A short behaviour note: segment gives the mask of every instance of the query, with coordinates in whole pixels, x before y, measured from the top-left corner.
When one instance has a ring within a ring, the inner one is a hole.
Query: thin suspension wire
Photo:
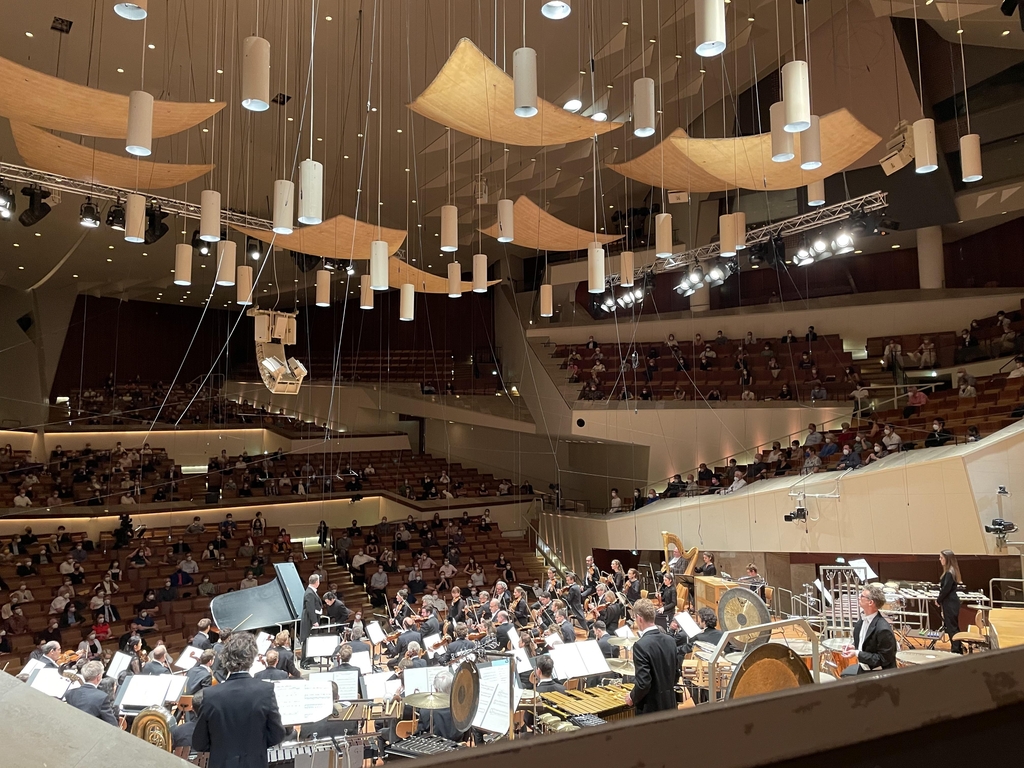
[[[966,77],[966,68],[963,38],[963,34],[958,34],[964,92],[964,101],[967,126],[967,134],[971,134],[970,116],[968,94],[968,87]],[[958,0],[956,1],[958,30],[962,30],[962,23],[960,13],[960,4]]]
[[[918,89],[922,118],[925,118],[924,105],[924,86],[922,76],[921,54],[920,49],[919,26],[916,8],[916,0],[912,0],[914,18],[915,40],[916,53],[917,57],[918,81]]]

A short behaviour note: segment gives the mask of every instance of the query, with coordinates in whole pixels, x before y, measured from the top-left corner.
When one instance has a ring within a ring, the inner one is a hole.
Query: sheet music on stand
[[[273,642],[273,636],[268,633],[262,631],[257,634],[256,639],[257,649],[258,655],[264,655],[270,648]]]
[[[636,638],[636,635],[628,625],[624,625],[616,629],[614,634],[618,637],[623,638]]]
[[[118,692],[117,703],[122,713],[126,711],[138,711],[150,706],[161,706],[165,703],[169,685],[173,676],[169,675],[133,675],[125,678],[125,683]],[[179,678],[183,684],[185,678]]]
[[[323,679],[311,680],[283,680],[274,682],[275,693],[283,724],[288,725],[298,725],[316,722],[327,718],[333,711],[333,690],[329,680]]]
[[[673,617],[679,626],[685,633],[689,639],[696,637],[702,631],[688,611],[681,611]]]
[[[472,724],[476,728],[500,735],[508,733],[510,722],[510,692],[509,658],[496,659],[489,665],[478,666],[480,688],[479,705]]]
[[[365,675],[373,673],[373,665],[370,651],[361,651],[353,653],[349,663],[359,668],[360,671]]]
[[[39,667],[34,670],[28,679],[28,686],[44,694],[61,700],[72,685],[72,681],[62,676],[58,669]]]
[[[184,671],[187,671],[196,665],[202,652],[199,648],[189,645],[184,650],[178,658],[173,664],[173,666]]]
[[[170,679],[164,698],[165,702],[177,702],[181,697],[185,688],[186,680],[185,675],[167,675]]]
[[[438,633],[435,633],[423,638],[423,647],[426,651],[429,660],[438,655],[444,655],[447,650],[447,645],[441,643],[442,636]],[[434,646],[437,646],[435,650]]]
[[[333,681],[338,686],[338,699],[342,701],[349,701],[361,698],[359,687],[359,680],[360,674],[358,671],[346,670],[341,671],[310,673],[309,680],[313,681],[326,680],[330,682]]]
[[[561,645],[551,648],[550,655],[554,663],[556,676],[562,679],[571,679],[581,677],[586,677],[609,673],[610,669],[596,640],[587,641]]]
[[[427,667],[423,668],[410,668],[403,671],[403,681],[404,695],[410,695],[416,693],[429,693],[437,691],[433,681],[441,670],[437,667]]]
[[[43,663],[37,659],[30,659],[22,668],[18,675],[29,675],[36,670],[44,667]]]
[[[253,661],[253,665],[249,668],[248,672],[252,677],[263,671],[267,668],[265,664],[258,659]]]
[[[116,679],[118,675],[129,667],[132,657],[119,651],[114,653],[105,673],[105,677],[110,677]]]
[[[558,632],[554,632],[544,637],[545,645],[550,649],[560,645],[564,644],[564,641]]]
[[[379,622],[372,622],[365,625],[366,635],[374,645],[379,645],[386,642],[386,634],[380,626]]]
[[[335,655],[341,643],[341,639],[340,635],[311,635],[305,640],[304,658],[327,658]]]
[[[363,679],[367,699],[388,699],[395,695],[403,683],[398,679],[396,675],[390,671],[385,671],[376,673],[366,674]]]
[[[510,643],[512,649],[518,649],[520,646],[521,639],[519,634],[517,630],[513,627],[508,630],[508,635]]]
[[[866,583],[871,579],[877,578],[877,574],[871,569],[866,559],[856,559],[848,561],[848,565],[853,568],[862,583]]]
[[[534,665],[525,648],[520,648],[516,647],[513,652],[515,656],[517,673],[528,673],[532,671],[534,667]]]

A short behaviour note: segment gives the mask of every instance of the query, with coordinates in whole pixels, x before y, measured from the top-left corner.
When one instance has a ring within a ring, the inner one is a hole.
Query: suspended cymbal
[[[446,693],[433,692],[435,693],[423,693],[413,694],[404,698],[404,703],[412,707],[423,709],[442,709],[450,707],[450,695]]]
[[[613,671],[626,676],[635,676],[635,667],[632,661],[624,659],[618,659],[612,658],[607,660],[609,668]]]
[[[630,647],[635,644],[638,638],[632,637],[628,637],[624,638],[620,637],[613,637],[609,639],[609,644],[613,646]]]

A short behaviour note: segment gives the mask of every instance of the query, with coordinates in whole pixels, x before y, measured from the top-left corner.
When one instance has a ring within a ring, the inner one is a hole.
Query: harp
[[[696,546],[688,550],[684,546],[681,540],[674,534],[663,531],[662,535],[666,572],[673,574],[677,595],[677,606],[687,606],[690,601],[690,591],[697,562],[699,551]]]

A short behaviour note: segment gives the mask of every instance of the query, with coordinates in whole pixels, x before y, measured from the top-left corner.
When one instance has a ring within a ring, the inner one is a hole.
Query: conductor
[[[625,704],[635,706],[637,715],[676,709],[677,703],[674,687],[679,675],[679,670],[675,641],[671,636],[660,631],[655,623],[656,609],[650,600],[643,598],[633,604],[633,612],[635,624],[640,636],[632,649],[635,667],[635,683],[633,689],[625,698]]]
[[[245,631],[231,634],[223,650],[223,665],[228,674],[224,683],[204,689],[204,702],[198,718],[192,740],[194,750],[209,752],[208,768],[264,768],[268,765],[267,749],[281,742],[286,734],[278,708],[273,686],[252,678],[248,672],[258,654],[255,638]]]
[[[317,592],[320,584],[320,577],[316,572],[309,576],[307,589],[304,594],[302,611],[300,619],[299,634],[299,640],[303,645],[318,622],[323,612],[323,604]],[[309,665],[304,653],[302,664],[303,668]]]

